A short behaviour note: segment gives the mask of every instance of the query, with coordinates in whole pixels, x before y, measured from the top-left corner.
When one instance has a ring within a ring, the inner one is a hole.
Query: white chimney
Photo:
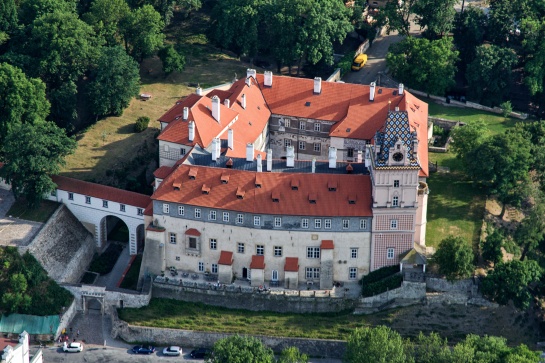
[[[219,122],[220,122],[220,100],[218,96],[217,95],[212,98],[212,115],[215,120]]]
[[[242,94],[241,99],[241,105],[243,109],[246,109],[246,95],[244,94]]]
[[[403,95],[404,91],[404,87],[403,83],[399,83],[398,88],[398,93],[399,95]]]
[[[228,129],[228,148],[232,150],[234,149],[234,138],[233,129]]]
[[[220,140],[218,138],[214,138],[212,141],[212,161],[215,162],[216,162],[219,157],[218,148],[219,150],[218,145],[220,144]]]
[[[216,148],[216,153],[218,157],[218,159],[221,154],[221,141],[218,137],[217,139]]]
[[[230,108],[230,101],[227,97],[224,101],[224,105],[228,108]]]
[[[189,140],[191,143],[194,139],[195,135],[195,123],[194,121],[190,121],[188,125],[189,133]]]
[[[370,160],[371,154],[371,147],[370,145],[366,147],[365,154],[365,167],[369,168],[371,163],[371,158]]]
[[[294,166],[295,157],[294,148],[293,146],[289,146],[287,147],[286,162],[286,167],[291,168],[295,167]]]
[[[196,90],[196,94],[199,96],[202,96],[202,89],[199,85]]]
[[[313,158],[312,161],[312,173],[315,173],[316,169],[316,158]]]
[[[399,111],[399,107],[396,106],[395,109],[396,113],[397,112]]]
[[[321,92],[321,85],[322,79],[319,77],[315,77],[314,80],[314,94],[320,94]]]
[[[257,157],[257,172],[262,172],[262,158],[261,154],[258,154]]]
[[[270,172],[272,171],[272,149],[267,149],[267,171]]]
[[[369,98],[370,102],[373,102],[375,97],[375,92],[376,84],[375,82],[371,82],[370,85],[370,94]]]
[[[272,71],[265,71],[264,74],[264,85],[270,87],[272,87],[273,78],[273,74]]]
[[[257,74],[255,69],[249,69],[248,67],[247,72],[246,78],[247,76],[247,78],[254,77],[252,78],[256,79],[256,74]]]
[[[253,143],[247,143],[246,150],[246,161],[253,161],[254,155],[254,147]]]
[[[188,107],[184,107],[183,110],[183,120],[187,120],[188,119],[189,109]]]
[[[357,153],[357,157],[356,161],[359,163],[362,163],[363,161],[363,152],[362,150],[358,150]]]
[[[336,168],[337,155],[337,151],[335,147],[329,147],[329,168],[332,169]]]

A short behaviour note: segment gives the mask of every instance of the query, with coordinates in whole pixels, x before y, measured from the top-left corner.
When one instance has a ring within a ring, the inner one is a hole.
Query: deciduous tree
[[[446,276],[447,280],[451,281],[457,279],[468,277],[473,273],[475,268],[473,263],[474,257],[472,249],[469,243],[460,237],[449,236],[441,241],[433,257],[433,262],[438,265],[440,273]]]
[[[414,5],[416,4],[417,0],[409,0],[405,1],[388,1],[383,9],[381,9],[377,16],[376,21],[377,27],[385,26],[388,34],[393,31],[396,31],[405,36],[410,36],[410,17],[413,12]]]
[[[88,24],[92,25],[96,32],[102,36],[103,36],[108,46],[113,46],[117,44],[122,44],[122,38],[120,30],[120,23],[130,14],[130,8],[125,0],[94,0],[88,13],[84,14],[83,17]]]
[[[504,242],[504,237],[500,231],[496,229],[491,233],[487,237],[483,242],[481,246],[483,260],[491,262],[496,264],[502,261],[503,254],[501,248]]]
[[[14,0],[3,0],[0,4],[0,31],[7,32],[13,30],[17,25],[18,20],[17,15],[17,8]]]
[[[460,58],[463,69],[474,60],[476,55],[476,48],[483,43],[486,29],[486,17],[484,13],[480,8],[471,6],[466,8],[463,12],[457,13],[455,17],[453,32],[455,45],[460,53]]]
[[[348,336],[346,352],[343,362],[350,363],[372,362],[377,363],[406,363],[408,356],[405,352],[403,340],[398,333],[385,326],[378,326],[374,328],[365,327],[356,329]]]
[[[172,45],[168,45],[160,50],[158,54],[162,62],[163,66],[163,71],[166,76],[175,71],[178,72],[182,72],[184,68],[185,64],[185,57],[172,46]]]
[[[213,349],[214,354],[209,360],[210,363],[223,363],[227,362],[232,363],[274,363],[274,356],[272,350],[264,346],[263,343],[256,338],[252,337],[243,337],[238,335],[222,339],[216,342]]]
[[[307,355],[300,352],[298,348],[294,347],[288,347],[290,348],[286,348],[281,352],[280,356],[276,362],[277,363],[307,363],[308,361],[308,357]]]
[[[468,154],[480,145],[488,136],[488,130],[485,122],[481,119],[467,121],[465,125],[456,127],[451,130],[451,134],[452,142],[450,146],[452,151],[454,152],[459,159],[465,160]]]
[[[159,13],[150,5],[145,5],[137,9],[132,10],[130,14],[126,17],[122,23],[122,32],[124,37],[126,50],[130,54],[138,61],[142,61],[144,58],[152,55],[163,46],[165,36],[163,33],[164,23]]]
[[[76,0],[25,0],[21,2],[19,12],[19,19],[22,24],[28,25],[33,23],[38,17],[55,12],[66,13],[64,12],[76,13]]]
[[[456,13],[454,6],[459,0],[417,0],[412,9],[416,16],[415,22],[422,28],[420,29],[426,28],[427,32],[431,35],[432,39],[448,33],[453,28],[454,18]]]

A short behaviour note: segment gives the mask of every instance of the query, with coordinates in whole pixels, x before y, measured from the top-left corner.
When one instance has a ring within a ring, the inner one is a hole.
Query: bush
[[[392,276],[387,277],[379,281],[367,284],[362,286],[362,296],[365,297],[373,296],[387,291],[392,289],[399,288],[403,280],[402,274],[397,274]]]
[[[363,285],[370,284],[381,280],[385,278],[400,272],[400,270],[399,265],[395,265],[393,266],[389,266],[383,267],[372,272],[365,276],[360,280],[360,284]]]
[[[139,133],[147,129],[148,126],[150,121],[150,118],[146,116],[142,116],[137,119],[135,126],[135,132],[137,132]]]
[[[349,52],[339,61],[337,65],[341,70],[341,75],[343,75],[350,71],[355,56],[355,52]]]
[[[513,111],[511,102],[510,101],[506,101],[500,104],[500,108],[502,109],[502,113],[504,117],[508,117],[512,111]]]

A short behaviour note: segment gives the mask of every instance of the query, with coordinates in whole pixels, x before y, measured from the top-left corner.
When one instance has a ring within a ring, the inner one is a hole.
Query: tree
[[[256,338],[252,337],[244,337],[237,335],[222,339],[216,342],[213,349],[214,354],[209,360],[210,363],[223,363],[227,362],[232,363],[272,363],[274,360],[274,356],[272,350],[264,346],[263,343]]]
[[[17,8],[14,0],[3,0],[0,4],[0,32],[8,32],[14,29],[17,25],[18,20],[17,15]]]
[[[458,159],[465,160],[468,154],[475,149],[487,138],[488,130],[485,122],[481,119],[467,121],[466,124],[462,126],[458,126],[451,130],[451,134],[452,142],[450,146],[452,151],[456,154]]]
[[[9,279],[9,286],[8,291],[3,293],[1,303],[3,309],[10,313],[15,312],[22,308],[27,308],[31,305],[32,301],[30,296],[26,294],[28,285],[27,281],[23,273],[16,273],[11,275]]]
[[[51,89],[49,91],[49,97],[51,101],[51,111],[49,119],[53,120],[58,126],[62,127],[69,132],[72,132],[74,128],[74,124],[77,120],[78,116],[77,109],[77,93],[78,95],[77,87],[74,81],[70,80],[63,83],[57,88]]]
[[[543,203],[543,196],[534,196],[535,204],[526,217],[525,217],[517,228],[514,236],[515,240],[522,250],[520,260],[523,261],[529,253],[535,252],[538,247],[545,239],[545,207]]]
[[[406,348],[410,353],[415,363],[445,363],[450,362],[450,351],[446,339],[442,339],[437,333],[433,332],[427,336],[420,332],[418,336],[414,341],[408,341],[406,344]]]
[[[98,60],[97,65],[91,74],[91,79],[88,88],[89,101],[93,112],[97,115],[121,115],[124,109],[128,106],[131,99],[138,94],[140,78],[138,64],[119,46],[103,48],[102,54]]]
[[[357,328],[349,335],[347,343],[346,353],[344,358],[344,362],[349,363],[374,362],[375,363],[405,363],[408,357],[405,351],[403,340],[398,333],[385,326],[378,326],[374,328],[364,327],[366,328]]]
[[[19,12],[19,19],[22,24],[27,25],[31,25],[38,17],[55,12],[64,13],[76,13],[76,1],[72,0],[26,0],[21,2]]]
[[[506,305],[511,299],[515,306],[521,309],[526,309],[531,302],[532,296],[528,288],[528,285],[539,280],[542,274],[542,270],[537,262],[533,260],[526,260],[524,261],[515,260],[505,263],[500,263],[481,281],[481,291],[485,296],[502,305]]]
[[[134,10],[126,17],[122,23],[122,31],[125,42],[125,47],[128,53],[132,55],[136,60],[140,62],[146,57],[150,56],[155,52],[162,47],[165,37],[163,33],[164,23],[159,13],[150,5],[146,5]]]
[[[282,351],[279,358],[276,362],[277,363],[307,363],[308,361],[308,357],[307,355],[300,352],[298,348],[294,347],[289,347],[282,350]]]
[[[493,45],[487,46],[483,45],[477,47],[475,60],[467,66],[466,78],[468,83],[468,97],[473,100],[479,103],[490,106],[498,106],[509,93],[512,80],[512,68],[516,64],[517,60],[516,54],[511,49],[503,48]]]
[[[43,197],[55,189],[55,185],[49,175],[56,174],[60,171],[60,166],[65,164],[64,158],[75,150],[76,146],[75,140],[66,136],[64,130],[57,127],[53,122],[42,122],[34,124],[28,123],[15,125],[6,138],[3,146],[5,166],[0,170],[0,174],[11,186],[16,199],[24,197],[31,208],[39,205]]]
[[[125,0],[94,0],[88,13],[84,14],[84,18],[88,24],[92,25],[97,33],[104,37],[107,46],[112,46],[122,43],[122,38],[120,30],[120,25],[123,21],[130,13],[130,9]]]
[[[376,20],[376,25],[378,28],[385,26],[388,34],[393,31],[398,31],[401,35],[410,36],[410,17],[413,12],[413,8],[418,0],[408,0],[406,1],[388,1],[383,9],[378,14]]]
[[[22,123],[35,123],[45,119],[49,113],[50,107],[49,103],[46,98],[45,89],[45,85],[40,79],[29,78],[18,68],[5,63],[0,63],[0,156],[3,150],[2,146],[4,139],[9,132],[13,128]]]
[[[451,38],[443,38],[439,40],[431,41],[424,38],[415,38],[409,37],[391,46],[387,55],[387,63],[392,72],[393,76],[412,88],[418,89],[429,94],[443,95],[448,88],[454,85],[455,63],[457,59],[458,52],[454,49]]]
[[[451,281],[457,279],[468,277],[473,273],[475,268],[473,263],[474,257],[472,249],[470,245],[465,240],[460,237],[449,236],[441,241],[433,257],[433,262],[439,266],[439,273],[446,275],[447,280]]]
[[[434,38],[449,33],[452,28],[456,12],[453,6],[458,3],[458,0],[418,0],[415,4],[412,10],[416,16],[415,22],[419,24],[421,29],[426,28],[428,33]]]
[[[477,7],[468,7],[462,12],[456,13],[453,31],[455,45],[460,54],[460,59],[463,70],[476,58],[476,48],[483,43],[486,27],[486,17],[483,11]]]
[[[503,255],[501,248],[504,242],[504,237],[499,230],[495,230],[487,236],[486,240],[482,243],[481,248],[482,252],[482,256],[484,260],[496,264],[502,261]]]
[[[163,66],[163,70],[166,76],[175,71],[178,72],[182,72],[184,68],[185,64],[185,57],[175,49],[172,45],[168,45],[160,50],[158,54],[162,62]]]

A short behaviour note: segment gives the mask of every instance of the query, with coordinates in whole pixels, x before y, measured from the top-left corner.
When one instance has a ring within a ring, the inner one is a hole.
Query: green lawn
[[[21,219],[44,223],[45,223],[58,207],[60,205],[59,203],[46,200],[43,200],[38,208],[34,209],[29,209],[26,203],[26,201],[19,199],[12,206],[9,210],[6,215],[16,217]]]

